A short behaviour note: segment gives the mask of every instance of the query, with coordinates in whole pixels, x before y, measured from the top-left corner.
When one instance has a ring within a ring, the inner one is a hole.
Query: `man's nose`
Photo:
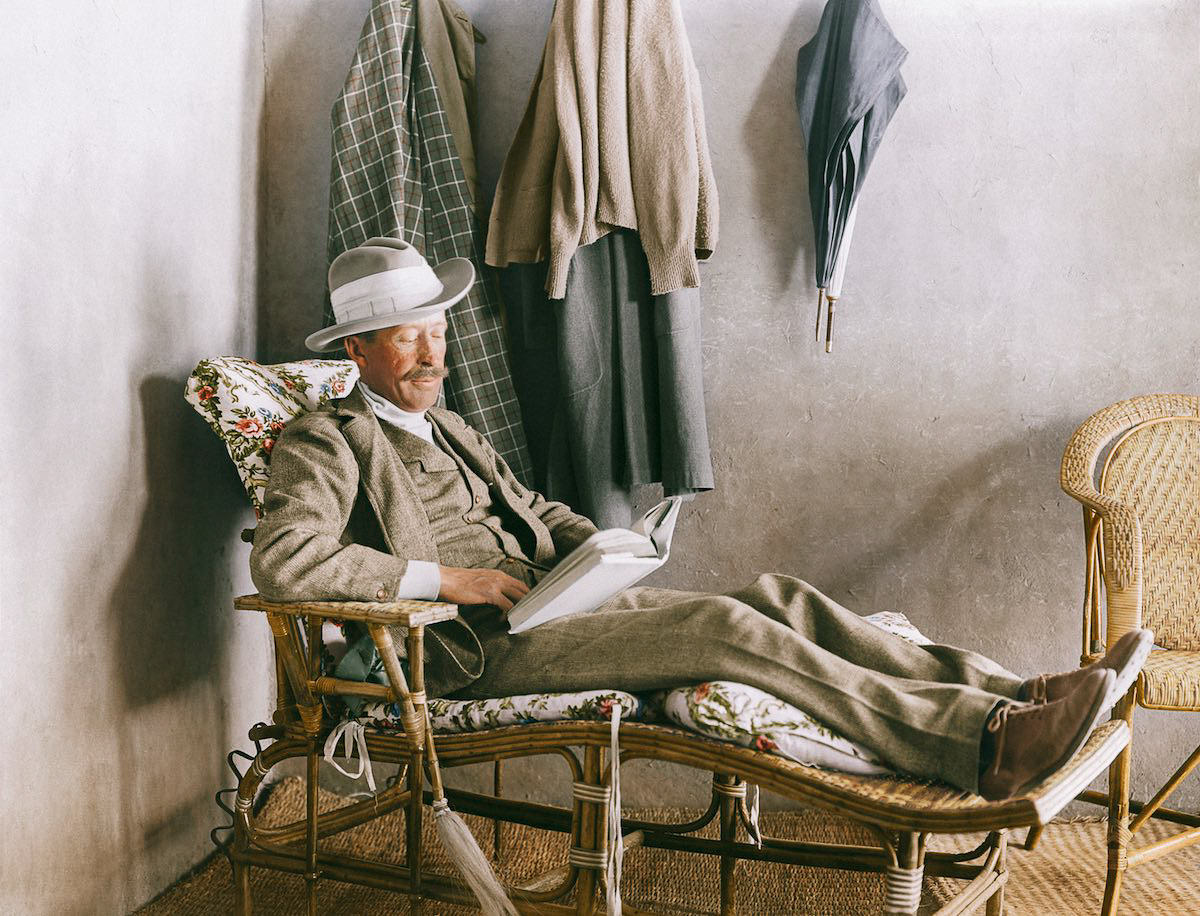
[[[435,349],[431,338],[422,335],[418,340],[417,358],[423,364],[434,364]]]

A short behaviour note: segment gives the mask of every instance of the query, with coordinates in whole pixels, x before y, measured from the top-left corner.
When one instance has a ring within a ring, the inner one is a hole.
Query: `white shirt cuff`
[[[433,562],[416,560],[409,560],[405,571],[398,585],[396,599],[429,600],[436,600],[440,592],[441,578],[439,565]]]

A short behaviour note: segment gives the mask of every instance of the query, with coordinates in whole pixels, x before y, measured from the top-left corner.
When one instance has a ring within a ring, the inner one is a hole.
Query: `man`
[[[1096,720],[1130,685],[1150,648],[1150,631],[1130,633],[1099,663],[1077,671],[1025,680],[980,655],[947,646],[916,646],[876,628],[797,579],[769,574],[728,595],[706,595],[651,588],[632,588],[591,614],[562,618],[517,635],[509,635],[503,616],[552,565],[596,530],[589,520],[525,488],[486,441],[452,412],[435,407],[445,372],[446,310],[465,294],[474,277],[470,262],[457,258],[431,269],[411,245],[377,237],[339,256],[330,267],[330,288],[337,324],[311,335],[306,343],[318,352],[343,347],[360,369],[360,383],[334,410],[308,413],[290,423],[273,450],[271,477],[250,563],[254,580],[263,595],[276,600],[437,598],[460,604],[460,619],[433,626],[428,637],[427,686],[429,694],[480,697],[604,688],[644,691],[718,679],[751,684],[811,713],[840,733],[869,747],[897,769],[942,780],[993,799],[1014,795],[1062,766],[1086,738]]]

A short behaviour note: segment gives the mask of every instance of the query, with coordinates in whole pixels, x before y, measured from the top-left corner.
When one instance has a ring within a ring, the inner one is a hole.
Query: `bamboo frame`
[[[1172,485],[1182,469],[1177,461],[1133,452],[1131,457],[1154,467],[1143,478],[1137,504],[1114,497],[1110,472],[1125,447],[1137,448],[1135,434],[1166,425],[1168,437],[1195,430],[1190,424],[1200,424],[1200,397],[1189,395],[1148,395],[1123,401],[1098,411],[1077,429],[1065,448],[1060,479],[1063,490],[1083,504],[1085,555],[1082,665],[1092,662],[1124,633],[1143,624],[1146,614],[1142,528],[1138,513],[1174,506]],[[1130,800],[1131,745],[1120,754],[1110,768],[1108,793],[1084,792],[1079,799],[1108,806],[1108,864],[1102,914],[1116,914],[1127,869],[1200,842],[1200,817],[1166,808],[1163,803],[1200,763],[1200,747],[1196,748],[1146,805]],[[1114,710],[1114,721],[1122,721],[1132,730],[1134,707],[1199,712],[1200,707],[1149,701],[1144,673]],[[1189,606],[1150,607],[1155,619],[1167,621],[1167,632],[1155,636],[1170,645],[1179,633],[1200,619],[1200,597],[1195,597]],[[1184,824],[1188,829],[1140,847],[1131,846],[1132,837],[1152,818]],[[1173,557],[1192,584],[1191,595],[1200,596],[1200,573],[1194,555]],[[1170,656],[1172,649],[1155,654],[1155,661]]]
[[[420,841],[424,805],[444,793],[457,810],[505,822],[567,833],[572,851],[567,863],[520,887],[508,888],[519,911],[584,915],[596,912],[606,834],[604,798],[608,768],[603,757],[611,739],[609,723],[572,721],[504,727],[473,733],[437,735],[435,748],[424,692],[423,627],[456,615],[454,605],[421,602],[277,604],[246,595],[234,606],[267,614],[285,684],[276,685],[283,708],[272,726],[257,726],[250,732],[257,740],[270,740],[238,782],[231,853],[238,916],[251,913],[249,869],[260,866],[300,875],[306,880],[309,913],[316,913],[320,880],[342,880],[407,894],[416,913],[423,898],[462,903],[473,899],[456,877],[431,873],[423,866]],[[713,773],[712,800],[704,816],[683,825],[625,820],[622,825],[624,844],[709,854],[718,860],[722,913],[732,912],[736,899],[735,864],[740,859],[878,872],[887,876],[886,914],[914,913],[923,875],[945,875],[969,882],[942,913],[964,913],[985,899],[989,916],[1002,913],[1007,829],[1043,824],[1099,774],[1128,743],[1128,729],[1120,722],[1100,727],[1070,765],[1025,796],[991,803],[946,787],[891,777],[857,777],[803,766],[777,756],[658,725],[629,722],[621,724],[622,761],[643,758],[680,763]],[[381,688],[319,675],[320,621],[333,617],[366,621],[393,686],[382,690],[402,707],[405,732],[367,735],[371,759],[408,766],[405,778],[370,799],[325,813],[316,809],[317,748],[334,723],[321,722],[321,697],[357,694],[379,699]],[[763,837],[761,846],[738,837],[749,821],[743,793],[748,782],[867,825],[879,840],[879,846],[825,844]],[[533,756],[557,757],[566,763],[577,790],[570,806],[543,805],[500,797],[499,765],[505,760]],[[321,850],[320,840],[400,808],[406,812],[407,854],[403,866],[355,859]],[[256,825],[252,801],[266,774],[285,759],[305,758],[309,777],[305,820],[271,828]],[[439,767],[492,762],[496,794],[484,795],[442,789]],[[977,848],[959,853],[925,852],[929,835],[989,831],[988,839]],[[411,688],[401,669],[389,627],[406,627]],[[717,840],[694,835],[715,818],[720,826]]]

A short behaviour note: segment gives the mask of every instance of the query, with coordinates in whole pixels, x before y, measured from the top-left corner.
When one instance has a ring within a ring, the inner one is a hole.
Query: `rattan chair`
[[[1131,398],[1098,411],[1078,428],[1066,447],[1061,470],[1062,489],[1083,504],[1085,548],[1085,598],[1083,612],[1083,665],[1096,659],[1123,634],[1136,627],[1150,627],[1161,650],[1152,652],[1138,680],[1114,711],[1114,719],[1132,725],[1134,707],[1200,713],[1200,396],[1159,394]],[[1103,913],[1116,913],[1125,870],[1200,841],[1200,816],[1163,807],[1163,803],[1200,761],[1199,746],[1146,805],[1129,801],[1132,742],[1111,766],[1108,793],[1084,792],[1083,799],[1106,804],[1109,810],[1108,867]],[[1137,848],[1129,841],[1151,816],[1186,825],[1179,834]]]

